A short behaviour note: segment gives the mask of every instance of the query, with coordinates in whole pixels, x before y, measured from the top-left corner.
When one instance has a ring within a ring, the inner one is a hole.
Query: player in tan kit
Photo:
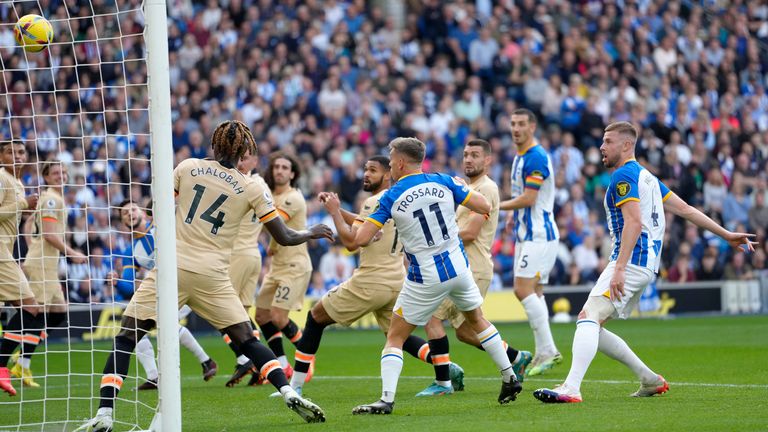
[[[483,195],[491,205],[491,212],[487,215],[476,214],[464,206],[457,207],[456,214],[459,232],[474,279],[483,297],[487,294],[493,275],[493,262],[490,251],[498,224],[500,197],[498,187],[488,174],[492,156],[492,149],[486,140],[474,139],[466,143],[463,154],[464,172],[468,180],[468,185],[470,189]],[[442,320],[449,320],[454,328],[458,339],[462,342],[483,349],[475,333],[452,302],[447,298],[434,314],[432,319],[425,328],[431,346],[441,347],[441,351],[448,352],[448,339],[442,324]],[[507,355],[519,380],[522,382],[526,366],[530,363],[532,356],[530,352],[517,350],[511,347],[507,344]],[[444,394],[444,386],[436,382],[420,393],[420,397]]]
[[[252,209],[278,243],[288,245],[301,244],[313,238],[332,238],[332,231],[324,225],[316,225],[307,230],[296,231],[287,227],[277,215],[269,191],[234,168],[247,151],[256,153],[257,145],[248,127],[238,121],[226,121],[217,126],[212,137],[212,146],[215,160],[188,159],[180,163],[174,171],[174,188],[177,194],[176,225],[178,272],[179,306],[188,304],[195,313],[226,334],[282,394],[287,406],[308,422],[320,422],[325,420],[323,411],[316,405],[302,398],[290,387],[283,371],[273,353],[253,336],[249,318],[233,288],[229,275],[230,255],[242,220]],[[143,281],[123,314],[121,330],[115,338],[113,351],[106,362],[102,379],[100,406],[96,416],[79,429],[88,431],[107,432],[112,430],[112,411],[115,399],[129,368],[130,358],[137,340],[156,325],[156,279],[157,269],[153,269]]]
[[[29,281],[29,285],[39,304],[45,307],[44,328],[55,328],[66,319],[67,302],[64,296],[58,273],[59,258],[62,253],[76,264],[86,263],[88,259],[83,253],[68,246],[65,237],[67,230],[67,210],[63,197],[63,189],[68,177],[67,171],[60,161],[50,161],[43,163],[41,172],[47,188],[42,191],[34,217],[31,243],[22,268]],[[22,349],[23,354],[16,359],[16,363],[10,372],[13,376],[21,378],[24,385],[32,387],[40,387],[33,380],[30,365],[32,355],[41,340],[43,328],[25,336],[24,345]]]
[[[23,184],[17,178],[27,160],[27,153],[24,144],[19,142],[3,141],[0,146],[0,303],[5,303],[19,309],[3,329],[4,333],[0,343],[0,389],[13,396],[17,393],[10,381],[10,372],[7,367],[11,355],[24,340],[28,333],[36,331],[42,328],[40,308],[23,272],[13,257],[13,251],[23,210],[37,207],[38,195],[25,196]]]
[[[230,263],[230,276],[234,289],[247,313],[253,304],[262,266],[262,258],[258,243],[258,238],[261,232],[263,225],[256,214],[252,210],[240,223],[240,228],[232,252]],[[228,336],[224,334],[224,339],[237,358],[234,374],[226,384],[229,388],[237,383],[246,375],[254,370],[253,362],[236,347]],[[258,166],[258,157],[248,152],[238,164],[237,169],[246,176],[249,176],[263,188],[269,189],[264,180],[258,173],[253,172]],[[254,337],[259,338],[259,331],[251,321]],[[261,374],[255,373],[254,378],[258,380]]]
[[[318,350],[325,326],[337,323],[347,327],[371,311],[374,315],[380,328],[386,333],[389,329],[394,305],[405,277],[405,268],[403,264],[403,252],[394,223],[391,219],[381,230],[381,236],[370,244],[360,249],[360,263],[350,279],[331,289],[312,309],[307,315],[307,320],[303,335],[296,345],[294,373],[290,385],[300,393],[310,366]],[[334,194],[322,193],[318,197],[328,208],[331,215],[339,214],[333,220],[343,244],[347,244],[354,236],[354,231],[377,208],[379,199],[389,187],[390,181],[389,157],[375,156],[366,161],[363,180],[363,190],[373,194],[363,202],[359,215],[345,211],[336,212],[340,205],[338,197]],[[426,341],[412,334],[404,345],[405,350],[415,357],[430,364],[435,360]],[[463,371],[457,366],[450,371],[455,373],[453,377],[459,383],[463,377]]]
[[[288,317],[290,310],[300,310],[311,278],[312,266],[306,244],[288,247],[279,245],[272,238],[268,253],[271,257],[271,265],[259,291],[257,301],[256,320],[269,346],[275,354],[288,377],[292,376],[293,370],[288,362],[283,349],[282,336],[286,337],[295,345],[302,336],[301,329]],[[293,157],[282,153],[276,153],[272,157],[263,178],[272,192],[277,211],[288,227],[297,230],[305,229],[307,216],[306,203],[303,194],[296,186],[301,173],[299,164]]]

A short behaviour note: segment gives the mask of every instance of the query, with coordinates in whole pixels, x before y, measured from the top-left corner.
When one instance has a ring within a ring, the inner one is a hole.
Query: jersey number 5
[[[419,219],[420,224],[427,242],[428,246],[434,246],[434,242],[430,228],[428,224],[426,216],[422,208],[413,212],[413,217]],[[429,206],[430,211],[434,212],[440,228],[443,239],[448,241],[449,237],[445,221],[438,203],[434,203]]]
[[[200,216],[201,219],[212,224],[211,233],[216,235],[220,227],[223,226],[225,214],[223,211],[219,211],[214,217],[213,213],[227,200],[228,196],[224,194],[221,194]],[[196,183],[193,188],[195,191],[195,195],[193,199],[188,213],[185,219],[185,223],[191,224],[194,218],[206,187]]]

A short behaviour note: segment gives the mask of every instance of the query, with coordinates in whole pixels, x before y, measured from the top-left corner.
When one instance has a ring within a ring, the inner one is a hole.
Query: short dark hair
[[[390,149],[407,157],[414,163],[423,163],[426,149],[425,144],[418,139],[413,137],[399,137],[392,140],[389,145]]]
[[[289,161],[291,165],[291,170],[294,174],[293,178],[290,182],[291,187],[296,187],[301,174],[301,167],[297,159],[292,156],[282,152],[278,152],[271,155],[268,166],[262,177],[263,177],[270,190],[274,191],[275,186],[273,172],[274,164],[277,159],[285,159]]]
[[[609,124],[604,131],[607,132],[615,131],[620,134],[623,134],[628,136],[632,139],[633,143],[636,142],[638,134],[637,130],[634,125],[628,122],[624,121],[620,121]]]
[[[537,123],[537,119],[535,114],[530,110],[525,108],[518,108],[513,111],[512,110],[511,116],[518,115],[524,115],[528,117],[528,121],[535,124]]]
[[[488,141],[480,139],[472,139],[466,143],[466,146],[479,147],[481,147],[483,151],[486,155],[490,155],[492,152],[490,143]]]
[[[378,163],[388,170],[390,169],[390,160],[388,157],[380,155],[376,155],[368,159],[369,162],[376,162]]]

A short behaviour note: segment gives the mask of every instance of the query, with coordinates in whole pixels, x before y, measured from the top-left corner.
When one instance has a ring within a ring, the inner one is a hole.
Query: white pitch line
[[[670,386],[699,387],[730,388],[745,388],[768,389],[768,384],[744,384],[722,383],[707,383],[683,382],[669,381]],[[314,376],[312,380],[327,381],[350,381],[355,380],[368,381],[380,380],[381,376]],[[637,384],[637,381],[631,380],[595,380],[585,379],[584,382],[589,383],[615,385],[620,385]],[[75,382],[67,386],[65,385],[59,385],[45,386],[49,389],[79,387],[85,387],[90,386],[90,384],[79,382]],[[525,382],[544,382],[561,383],[564,379],[538,378],[527,378]],[[464,381],[498,381],[500,377],[470,377],[464,377]],[[435,376],[401,376],[399,380],[432,380]],[[185,376],[180,379],[185,382],[200,381],[200,376]]]

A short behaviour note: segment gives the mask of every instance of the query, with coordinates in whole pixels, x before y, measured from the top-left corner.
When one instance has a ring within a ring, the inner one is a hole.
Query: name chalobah
[[[203,176],[210,176],[218,178],[224,181],[232,187],[233,191],[237,194],[244,192],[243,187],[239,186],[239,182],[231,173],[224,171],[220,171],[217,169],[212,167],[204,168],[200,167],[198,168],[194,168],[190,170],[190,174],[192,177]]]

